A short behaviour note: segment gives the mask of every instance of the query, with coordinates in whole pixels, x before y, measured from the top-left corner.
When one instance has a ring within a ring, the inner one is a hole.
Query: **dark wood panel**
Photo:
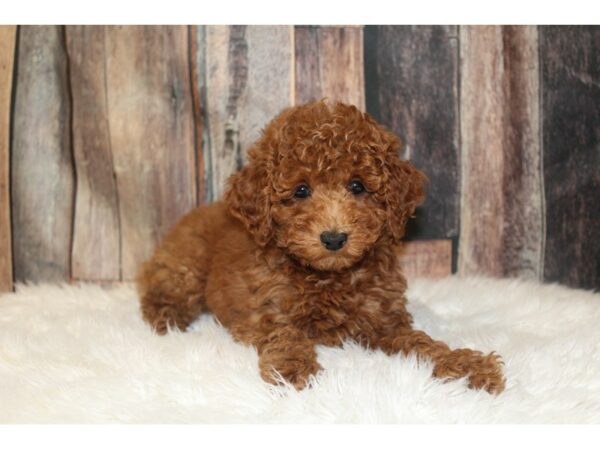
[[[326,97],[332,101],[340,101],[353,104],[363,111],[365,107],[363,57],[363,32],[362,27],[356,26],[340,27],[306,26],[295,26],[295,103],[300,104]]]
[[[291,106],[293,99],[293,26],[243,26],[206,26],[204,38],[205,48],[205,73],[199,75],[206,88],[206,120],[204,124],[208,138],[205,142],[208,147],[211,179],[210,200],[219,199],[224,190],[227,178],[244,164],[248,147],[259,137],[260,131],[275,115],[285,108]]]
[[[121,235],[121,271],[124,279],[133,279],[141,262],[150,256],[157,243],[171,226],[185,213],[196,205],[196,161],[194,137],[193,102],[191,90],[188,26],[118,26],[106,28],[106,61],[107,103],[111,146],[117,185]]]
[[[207,129],[204,125],[206,117],[206,26],[189,26],[190,54],[191,76],[195,132],[194,134],[195,142],[197,186],[197,204],[205,204],[211,196],[210,187],[210,174],[207,169],[209,167],[206,149],[204,143],[207,138]]]
[[[367,111],[401,137],[405,145],[404,156],[414,162],[429,178],[428,194],[425,203],[417,209],[416,219],[410,221],[407,235],[407,239],[437,239],[456,236],[458,232],[459,213],[458,175],[459,171],[458,132],[457,50],[456,27],[446,26],[367,26],[364,31],[366,99]]]
[[[541,175],[540,170],[538,40],[536,26],[460,26],[461,61],[461,147],[462,153],[461,222],[459,258],[459,271],[464,274],[481,273],[496,276],[521,276],[540,278],[543,226]]]
[[[70,279],[70,264],[74,187],[74,173],[70,142],[70,108],[68,92],[67,60],[65,54],[63,29],[56,26],[21,26],[19,34],[18,63],[16,82],[11,160],[12,219],[15,278],[19,281],[64,281]]]
[[[12,265],[10,198],[9,188],[10,182],[10,171],[9,167],[10,157],[10,115],[16,32],[16,26],[0,26],[0,292],[11,291],[13,278]]]
[[[553,26],[540,28],[540,55],[542,75],[543,147],[543,172],[545,187],[546,230],[545,239],[544,278],[548,281],[556,281],[573,286],[591,289],[600,289],[600,26]]]
[[[72,256],[72,278],[77,279],[98,281],[120,279],[120,244],[118,200],[110,140],[107,104],[105,29],[100,26],[66,26],[67,51],[69,56],[69,67],[73,116],[72,121],[73,151],[76,170],[76,193]]]

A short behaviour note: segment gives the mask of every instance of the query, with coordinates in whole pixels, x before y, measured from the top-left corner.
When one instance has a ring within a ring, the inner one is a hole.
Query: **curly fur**
[[[316,102],[286,110],[268,124],[259,140],[249,149],[247,165],[230,179],[224,202],[198,208],[187,215],[170,231],[153,256],[141,269],[138,282],[143,317],[159,333],[166,333],[171,326],[184,330],[201,312],[212,312],[236,339],[257,347],[261,376],[274,384],[279,374],[298,388],[304,387],[309,377],[320,369],[314,345],[338,346],[348,339],[389,353],[415,353],[434,362],[434,376],[442,378],[468,377],[471,386],[497,393],[505,388],[499,356],[466,349],[453,350],[422,332],[412,329],[412,318],[406,308],[406,281],[396,266],[396,254],[406,223],[424,197],[425,176],[410,163],[399,158],[400,141],[396,137],[354,106]],[[320,233],[332,230],[347,233],[347,243],[338,251],[327,250],[320,241]],[[367,191],[356,195],[347,190],[351,180],[361,180]],[[299,184],[310,185],[311,194],[309,198],[296,198],[293,193]]]

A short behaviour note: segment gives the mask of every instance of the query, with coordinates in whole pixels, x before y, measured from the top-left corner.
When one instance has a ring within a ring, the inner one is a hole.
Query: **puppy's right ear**
[[[246,227],[258,245],[264,246],[272,239],[271,200],[269,179],[269,173],[264,163],[251,159],[250,163],[240,171],[232,175],[228,180],[229,188],[225,195],[225,199],[230,214],[241,221]]]

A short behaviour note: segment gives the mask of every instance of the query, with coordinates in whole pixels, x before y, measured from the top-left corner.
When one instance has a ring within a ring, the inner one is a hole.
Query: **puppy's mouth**
[[[310,266],[315,269],[321,271],[338,272],[349,269],[351,267],[357,262],[357,260],[343,255],[334,255],[330,256],[327,256],[311,262]]]
[[[337,242],[322,245],[309,255],[293,255],[305,265],[310,267],[315,270],[326,272],[340,272],[349,269],[361,260],[365,252],[358,251],[348,240],[342,244]]]
[[[360,236],[358,240],[351,231],[334,229],[330,232],[322,231],[317,234],[313,233],[297,233],[292,237],[284,233],[278,238],[277,246],[286,253],[289,258],[304,267],[321,272],[341,272],[349,269],[361,261],[368,252],[370,246],[362,246]]]

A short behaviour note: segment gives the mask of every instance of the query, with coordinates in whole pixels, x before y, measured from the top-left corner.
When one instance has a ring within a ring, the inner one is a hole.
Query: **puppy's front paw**
[[[166,306],[160,306],[153,304],[142,304],[142,314],[144,319],[153,329],[157,334],[162,335],[166,334],[169,328],[176,326],[175,313],[172,307]]]
[[[499,355],[493,353],[484,356],[481,352],[467,349],[455,350],[447,357],[436,363],[433,374],[435,377],[452,379],[468,377],[469,383],[469,388],[476,389],[484,389],[491,394],[499,394],[504,390],[505,382],[501,368],[503,364]]]
[[[141,310],[144,320],[160,335],[166,334],[171,329],[178,329],[184,332],[201,311],[197,297],[191,296],[187,298],[179,299],[171,299],[166,297],[147,295],[142,298]]]
[[[322,369],[313,355],[275,355],[271,354],[262,356],[259,361],[261,377],[266,381],[272,384],[279,384],[279,379],[277,373],[297,389],[300,390],[306,387],[310,375],[314,375]]]
[[[475,389],[484,389],[491,394],[497,395],[503,391],[505,387],[505,381],[501,367],[503,364],[499,355],[492,353],[491,354],[477,358],[471,365],[468,378],[469,382],[469,387]]]

